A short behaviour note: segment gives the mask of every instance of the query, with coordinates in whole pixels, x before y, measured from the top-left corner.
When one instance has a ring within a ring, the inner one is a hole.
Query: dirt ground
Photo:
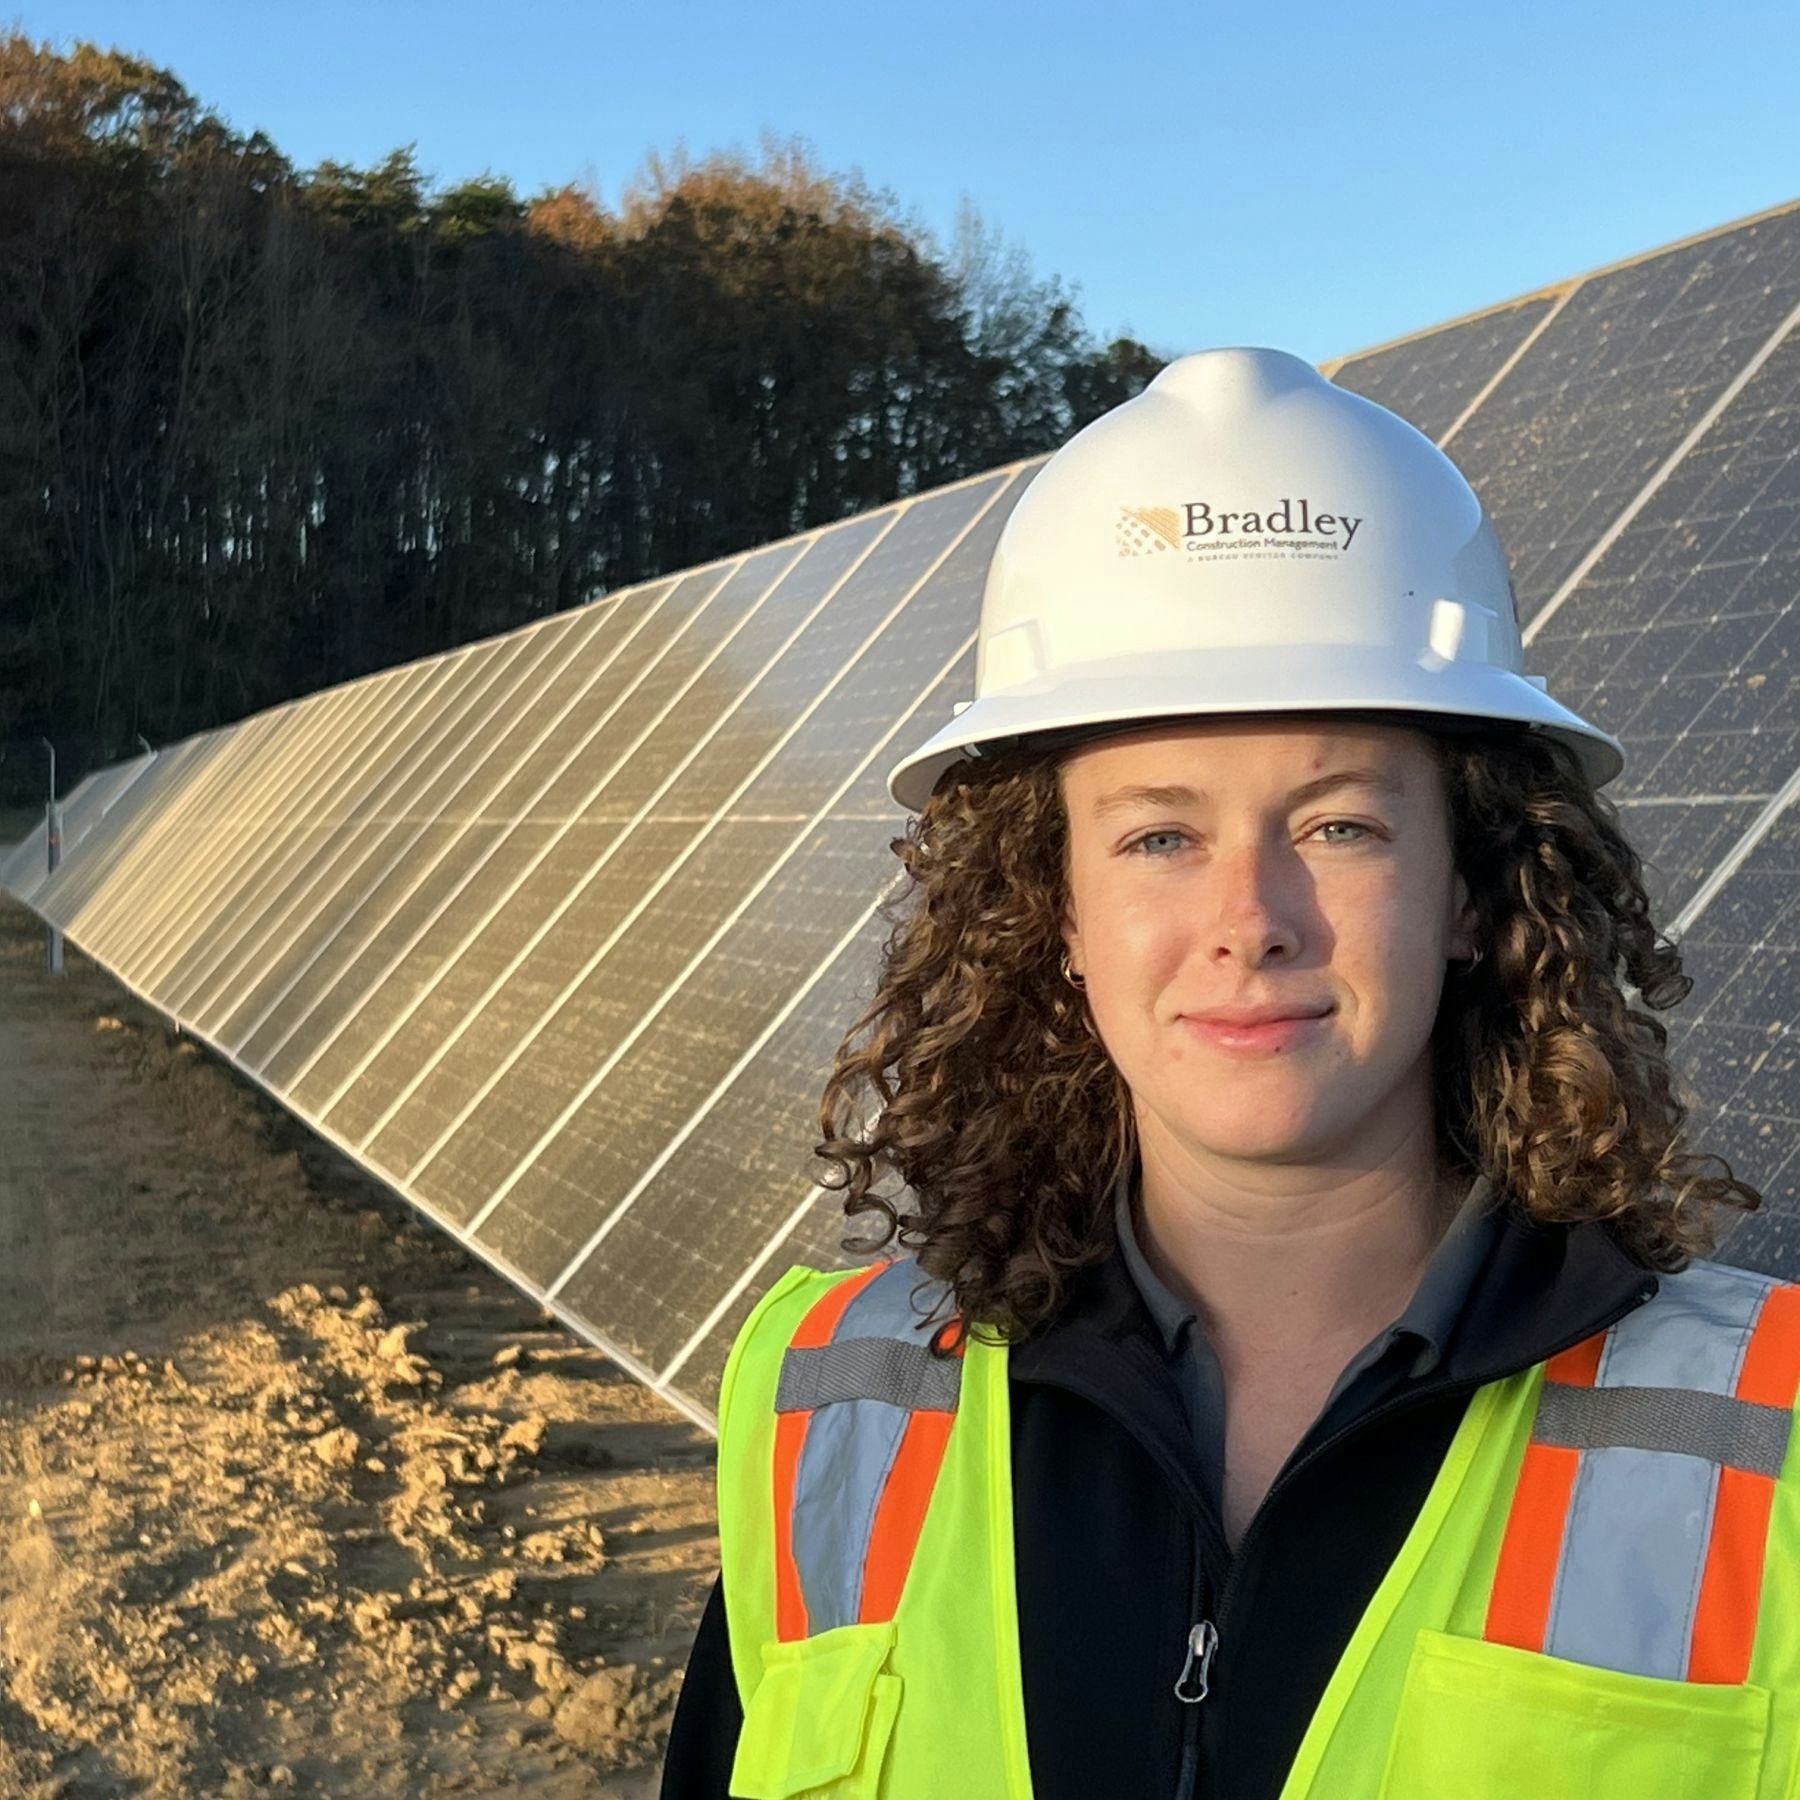
[[[61,979],[45,974],[43,924],[0,895],[0,1797],[523,1794],[535,1800],[652,1796],[680,1673],[717,1559],[711,1440],[132,997],[70,946]]]

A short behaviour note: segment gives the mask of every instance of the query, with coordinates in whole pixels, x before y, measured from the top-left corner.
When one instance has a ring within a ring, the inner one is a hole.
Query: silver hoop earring
[[[1466,958],[1459,959],[1461,971],[1464,975],[1471,973],[1483,961],[1484,953],[1483,947],[1477,946],[1472,955]]]
[[[1064,979],[1073,987],[1079,991],[1085,992],[1086,982],[1085,976],[1073,970],[1066,948],[1061,956],[1061,971]]]

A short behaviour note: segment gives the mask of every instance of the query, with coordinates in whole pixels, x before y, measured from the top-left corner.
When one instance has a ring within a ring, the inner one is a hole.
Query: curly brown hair
[[[842,1246],[866,1254],[897,1239],[926,1273],[947,1284],[958,1315],[1015,1342],[1055,1316],[1073,1272],[1108,1252],[1112,1182],[1137,1154],[1131,1095],[1092,1026],[1085,1000],[1061,975],[1068,833],[1055,748],[1016,746],[954,765],[893,847],[911,880],[883,914],[891,925],[874,1000],[845,1036],[820,1102],[822,1184],[844,1193],[846,1217],[875,1212],[886,1220],[879,1237]],[[1621,830],[1617,811],[1562,742],[1515,725],[1464,722],[1431,732],[1451,812],[1454,856],[1478,915],[1479,963],[1448,978],[1433,1033],[1433,1083],[1440,1154],[1448,1167],[1484,1173],[1529,1218],[1543,1222],[1608,1221],[1625,1248],[1648,1267],[1674,1271],[1713,1247],[1713,1206],[1755,1210],[1762,1197],[1719,1157],[1683,1148],[1687,1110],[1666,1055],[1667,1029],[1650,1011],[1673,1008],[1692,990],[1675,945],[1653,925],[1640,858]],[[876,1185],[890,1171],[911,1191],[910,1211]]]

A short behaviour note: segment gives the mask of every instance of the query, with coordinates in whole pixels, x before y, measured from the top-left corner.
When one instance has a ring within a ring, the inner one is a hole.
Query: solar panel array
[[[841,1265],[838,1202],[812,1184],[817,1095],[836,1046],[869,993],[898,871],[884,771],[972,691],[979,594],[998,530],[1040,462],[1029,461],[591,603],[517,631],[348,683],[93,774],[65,799],[63,865],[47,877],[43,828],[0,861],[0,881],[114,973],[692,1416],[711,1425],[726,1349],[756,1297],[793,1261]],[[1697,992],[1672,1021],[1677,1059],[1702,1103],[1694,1131],[1771,1199],[1729,1242],[1725,1259],[1795,1273],[1796,954],[1800,768],[1800,204],[1326,366],[1335,381],[1389,405],[1445,445],[1485,498],[1512,559],[1531,665],[1556,695],[1624,740],[1629,762],[1612,793],[1683,938]]]

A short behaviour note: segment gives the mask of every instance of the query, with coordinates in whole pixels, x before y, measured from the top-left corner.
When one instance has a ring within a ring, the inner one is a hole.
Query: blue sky
[[[1166,355],[1219,344],[1268,343],[1321,362],[1791,199],[1800,193],[1800,134],[1791,76],[1800,62],[1800,7],[1754,0],[1711,14],[1666,4],[1549,6],[1040,4],[640,3],[288,0],[44,0],[11,16],[34,39],[91,39],[148,55],[243,131],[260,126],[302,167],[327,157],[365,164],[411,142],[426,173],[447,182],[486,171],[510,175],[523,192],[586,178],[611,202],[649,150],[737,148],[754,155],[762,132],[805,138],[828,170],[857,170],[946,239],[964,194],[1043,275],[1061,275],[1099,336],[1129,329]]]

